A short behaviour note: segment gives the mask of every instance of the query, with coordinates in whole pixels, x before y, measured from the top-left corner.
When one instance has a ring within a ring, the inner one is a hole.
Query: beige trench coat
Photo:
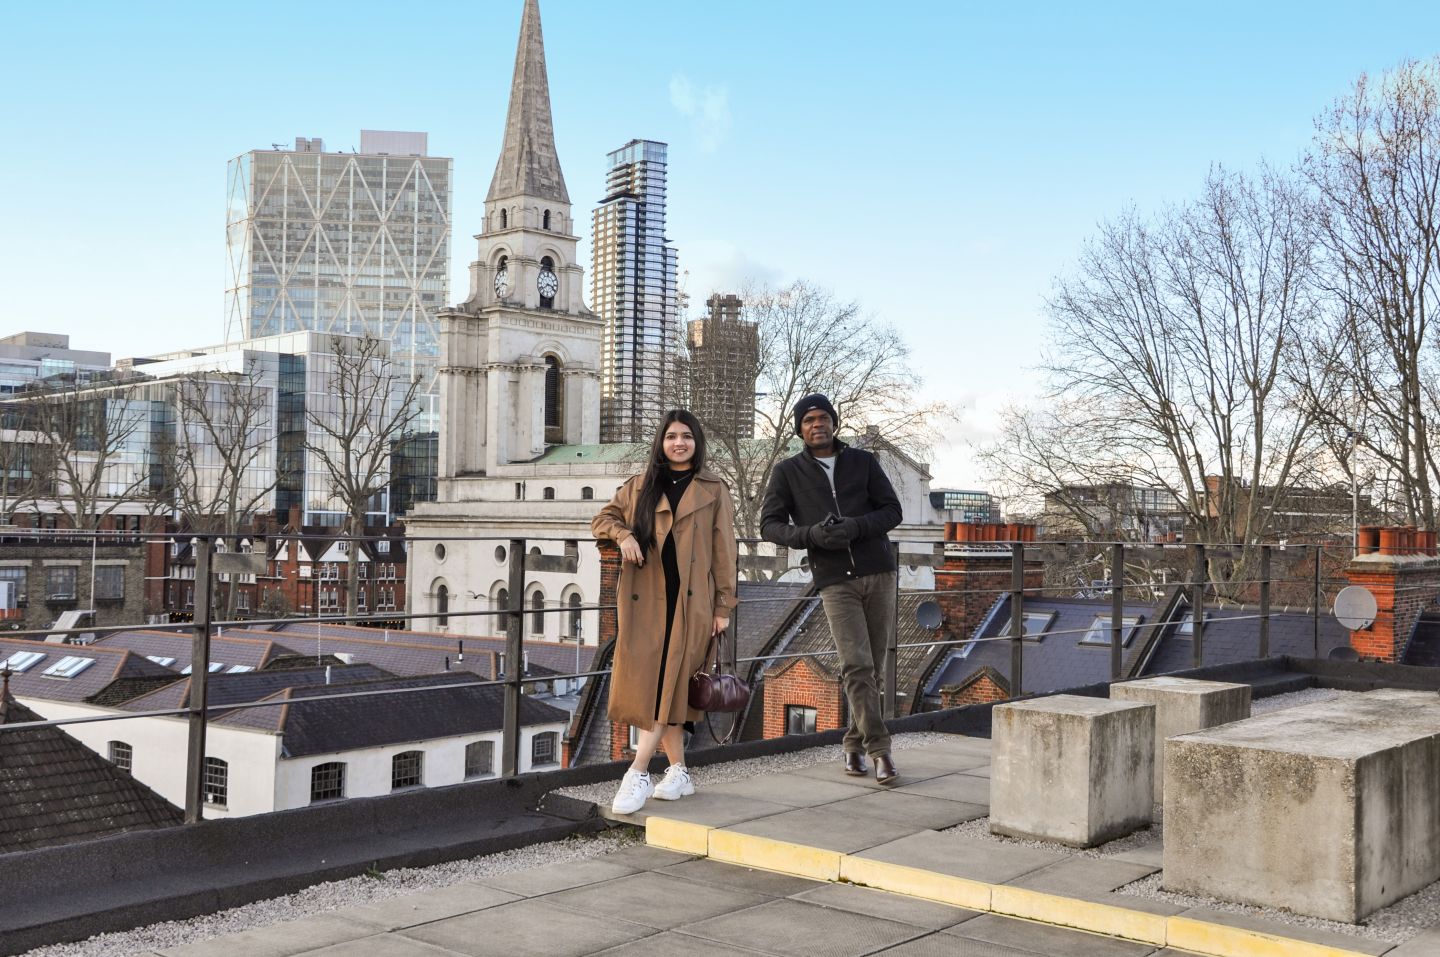
[[[656,699],[659,686],[659,723],[674,723],[698,720],[702,715],[688,707],[689,676],[703,668],[716,613],[729,614],[736,604],[735,582],[737,549],[733,522],[734,508],[728,488],[718,477],[702,469],[684,492],[674,513],[662,494],[655,514],[656,547],[648,552],[643,568],[623,561],[617,593],[619,627],[609,699],[609,719],[649,729],[657,722]],[[592,522],[592,535],[618,544],[628,537],[644,476],[635,476],[626,482]],[[670,647],[665,656],[664,675],[660,671],[666,626],[665,573],[659,553],[667,534],[674,534],[677,560],[681,580]]]

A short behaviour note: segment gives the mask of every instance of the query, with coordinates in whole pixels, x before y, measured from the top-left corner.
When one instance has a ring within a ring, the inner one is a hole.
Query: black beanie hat
[[[819,393],[815,393],[807,396],[798,401],[793,409],[794,429],[797,436],[801,434],[801,422],[807,412],[817,409],[825,411],[830,417],[832,421],[832,428],[838,428],[839,418],[832,404],[826,395]]]

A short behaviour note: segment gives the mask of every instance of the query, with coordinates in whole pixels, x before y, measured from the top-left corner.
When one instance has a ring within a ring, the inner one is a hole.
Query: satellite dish
[[[921,603],[916,609],[915,618],[920,627],[929,630],[937,629],[941,625],[943,618],[941,607],[936,601],[928,600]]]
[[[1377,612],[1377,604],[1374,594],[1368,589],[1359,585],[1351,585],[1342,589],[1336,596],[1333,613],[1337,620],[1348,629],[1353,631],[1367,628],[1374,622]]]
[[[1352,647],[1348,645],[1334,647],[1327,656],[1329,660],[1338,661],[1358,661],[1359,657],[1358,652]]]

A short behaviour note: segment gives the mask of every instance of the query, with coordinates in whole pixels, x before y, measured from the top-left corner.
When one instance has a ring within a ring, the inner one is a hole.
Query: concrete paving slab
[[[479,883],[524,897],[535,897],[574,887],[630,875],[638,872],[640,868],[602,858],[595,858],[583,861],[559,863],[481,879]]]
[[[966,774],[987,779],[991,778],[991,766],[987,764],[983,766],[965,770],[958,772]]]
[[[339,943],[346,943],[378,934],[384,929],[380,923],[363,918],[349,918],[323,914],[318,916],[260,927],[224,937],[160,950],[164,957],[288,957]]]
[[[1106,893],[1156,872],[1160,867],[1109,859],[1076,856],[1022,876],[1008,883],[1021,887],[1065,896],[1080,897]]]
[[[1358,953],[1376,955],[1387,954],[1393,950],[1395,943],[1320,930],[1299,924],[1283,923],[1250,916],[1197,907],[1185,910],[1171,919],[1169,943],[1177,948],[1208,951],[1218,942],[1234,949],[1241,941],[1269,938],[1296,940]],[[1230,934],[1216,929],[1216,925],[1233,930]]]
[[[825,884],[792,896],[794,899],[851,912],[900,922],[931,930],[949,927],[978,916],[981,912],[917,899],[904,895],[846,884]]]
[[[796,769],[789,773],[845,783],[866,788],[888,790],[945,775],[988,766],[989,759],[912,752],[895,752],[895,761],[901,776],[895,784],[881,785],[874,779],[873,768],[867,776],[853,777],[845,775],[839,762],[827,763]]]
[[[468,882],[439,889],[430,889],[332,911],[327,916],[343,921],[361,924],[377,925],[381,930],[391,931],[479,910],[522,899],[521,895],[480,884]]]
[[[1020,950],[1006,946],[975,941],[963,942],[951,936],[940,933],[936,933],[910,941],[880,952],[879,957],[1038,957],[1035,951]],[[1056,954],[1043,957],[1065,957],[1065,955]]]
[[[930,779],[914,784],[904,785],[893,789],[898,793],[910,794],[988,806],[990,797],[990,781],[986,778],[961,772]]]
[[[861,795],[821,806],[820,810],[830,810],[863,817],[870,817],[916,828],[940,830],[987,815],[988,807],[980,805],[910,794],[876,792],[871,790]]]
[[[751,957],[765,952],[738,947],[733,945],[675,932],[665,932],[600,952],[594,957],[678,957]]]
[[[889,842],[916,832],[917,826],[895,823],[877,818],[849,814],[827,808],[801,808],[719,829],[723,832],[733,832],[842,853],[850,853]]]
[[[606,806],[600,808],[602,815],[611,820],[642,826],[651,815],[715,827],[725,826],[790,810],[791,805],[716,792],[710,789],[701,789],[695,794],[676,801],[650,801],[638,813],[627,815],[613,815]]]
[[[931,737],[921,748],[909,749],[910,753],[917,752],[921,753],[939,750],[952,753],[989,755],[993,749],[991,739],[971,736],[947,734],[943,736]],[[908,751],[898,751],[897,754],[904,754]]]
[[[796,900],[787,899],[774,901],[752,908],[686,926],[683,933],[742,946],[762,944],[766,952],[784,957],[813,957],[819,953],[830,957],[854,957],[872,953],[927,933],[920,928],[904,923],[845,912]]]
[[[728,887],[735,887],[776,898],[785,897],[826,885],[820,882],[800,877],[743,867],[706,859],[698,859],[664,868],[663,872],[703,883]]]
[[[512,957],[579,957],[655,934],[653,928],[611,917],[603,918],[532,899],[515,902],[405,930],[400,935],[474,957],[502,954]]]
[[[559,892],[545,898],[547,903],[601,916],[613,916],[661,930],[670,930],[680,926],[767,902],[771,897],[736,888],[704,885],[667,873],[644,872],[627,877]]]
[[[1440,953],[1440,926],[1424,932],[1401,945],[1394,950],[1387,953],[1385,957],[1432,957]]]
[[[301,957],[458,957],[457,952],[433,945],[392,934],[386,934],[305,952]],[[243,957],[237,953],[235,957]]]
[[[605,855],[601,859],[611,862],[633,867],[639,870],[649,870],[662,868],[696,858],[692,855],[680,853],[646,845],[637,845],[625,847]]]
[[[993,915],[982,915],[971,921],[945,929],[943,933],[965,939],[1009,946],[1039,954],[1054,954],[1069,957],[1146,957],[1156,949],[1148,944],[1124,941],[1055,926]]]
[[[760,775],[759,776],[706,788],[706,793],[735,795],[797,808],[821,805],[869,793],[861,778],[842,777],[837,781],[799,774]]]
[[[1149,843],[1131,850],[1105,856],[1109,859],[1150,865],[1161,868],[1163,860],[1163,839],[1157,834],[1153,840]]]
[[[1066,859],[1066,854],[1020,846],[1009,846],[981,840],[959,838],[930,831],[924,831],[858,852],[856,856],[991,884],[1004,883]]]

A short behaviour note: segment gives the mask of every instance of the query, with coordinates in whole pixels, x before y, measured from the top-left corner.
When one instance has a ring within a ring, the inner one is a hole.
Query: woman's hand
[[[644,567],[644,554],[635,537],[631,535],[619,544],[620,549],[623,560]]]
[[[718,635],[724,631],[729,625],[729,616],[715,615],[713,625],[712,636]]]

